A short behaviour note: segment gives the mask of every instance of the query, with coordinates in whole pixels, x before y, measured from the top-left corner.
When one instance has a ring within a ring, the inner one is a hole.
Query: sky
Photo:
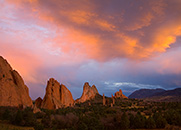
[[[181,86],[181,0],[90,0],[4,0],[0,0],[0,55],[7,59],[11,66],[20,73],[29,89],[30,96],[33,99],[44,96],[47,80],[52,77],[65,85],[72,93],[74,99],[79,98],[82,94],[84,82],[88,82],[92,87],[93,83],[97,88],[100,94],[104,94],[109,97],[121,88],[123,93],[127,96],[136,90],[143,88],[153,89],[154,88],[173,89]]]

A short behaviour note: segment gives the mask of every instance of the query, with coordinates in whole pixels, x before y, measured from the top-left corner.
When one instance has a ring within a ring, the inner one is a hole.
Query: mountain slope
[[[148,100],[153,101],[170,102],[181,102],[181,88],[177,88],[172,90],[154,89],[141,89],[134,92],[128,97],[130,98],[144,99]]]
[[[181,102],[181,88],[177,88],[173,90],[168,90],[164,92],[157,93],[153,95],[152,96],[147,98],[146,100],[154,101],[167,102]]]
[[[151,97],[153,95],[157,93],[164,92],[167,90],[161,89],[157,88],[159,89],[142,89],[134,91],[131,95],[130,94],[128,98],[135,98],[139,99]]]

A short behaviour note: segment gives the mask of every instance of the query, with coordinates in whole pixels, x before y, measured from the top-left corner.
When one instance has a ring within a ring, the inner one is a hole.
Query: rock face
[[[46,93],[41,104],[41,108],[48,109],[56,109],[64,107],[71,106],[74,104],[74,100],[70,91],[62,84],[60,86],[60,83],[54,79],[52,78],[48,81],[46,89]]]
[[[115,99],[113,95],[112,96],[112,104],[115,105]]]
[[[121,88],[119,91],[115,93],[115,98],[127,98],[122,92]]]
[[[103,106],[107,105],[106,104],[106,101],[104,93],[103,95]]]
[[[25,85],[23,80],[17,71],[13,70],[6,60],[2,57],[0,55],[0,106],[12,106],[14,107],[23,106],[27,107],[25,106],[31,107],[33,105],[32,102],[32,101],[29,95],[29,91],[27,86]]]
[[[88,100],[92,99],[97,95],[95,94],[99,94],[97,89],[95,85],[94,85],[91,87],[87,81],[84,85],[83,90],[83,92],[81,98],[77,99],[76,102],[78,103],[82,103]]]
[[[41,108],[42,101],[43,101],[41,97],[38,97],[35,101],[35,105],[37,108]]]

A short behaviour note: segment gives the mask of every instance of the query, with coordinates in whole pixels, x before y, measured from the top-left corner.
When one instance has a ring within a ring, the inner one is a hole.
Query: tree
[[[181,114],[175,110],[171,109],[172,110],[168,110],[165,114],[164,116],[168,123],[168,124],[173,125],[181,125]]]
[[[44,130],[44,128],[42,124],[40,123],[36,123],[34,127],[35,130]]]
[[[2,116],[3,118],[3,120],[9,120],[10,118],[10,111],[7,109],[6,109]]]
[[[149,129],[153,129],[156,128],[156,125],[154,120],[153,117],[149,117],[146,121],[145,123],[145,127]]]
[[[130,124],[130,128],[134,128],[135,121],[134,118],[135,118],[133,114],[130,114],[129,118]]]
[[[88,129],[87,125],[83,122],[80,122],[78,125],[78,129],[81,130],[88,130]]]
[[[138,112],[134,118],[134,125],[133,123],[134,128],[139,129],[146,127],[145,126],[145,120],[147,119]]]
[[[23,117],[22,111],[18,110],[16,114],[14,123],[17,125],[22,125]]]
[[[126,113],[123,113],[121,117],[120,128],[123,129],[128,129],[130,126],[130,122]]]
[[[34,126],[36,121],[36,119],[34,114],[30,108],[26,108],[23,113],[23,117],[25,121],[25,126]]]
[[[156,127],[159,128],[165,128],[165,127],[167,123],[166,119],[164,118],[163,117],[160,113],[156,113],[153,115],[154,121],[155,119]]]

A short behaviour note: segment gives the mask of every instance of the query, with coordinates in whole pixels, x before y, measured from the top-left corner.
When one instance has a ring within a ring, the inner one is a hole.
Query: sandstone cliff
[[[52,78],[48,81],[46,89],[46,93],[41,104],[41,108],[48,109],[56,109],[64,107],[71,106],[74,104],[74,100],[70,91],[62,84],[60,86],[60,83],[54,79]]]
[[[128,98],[123,94],[121,89],[119,89],[119,91],[115,93],[115,98]]]
[[[21,105],[24,106],[29,106],[29,107],[33,105],[32,102],[32,101],[29,95],[29,91],[27,86],[25,85],[23,80],[20,75],[19,75],[17,71],[13,70],[6,60],[2,57],[0,55],[0,106],[12,106],[16,107]]]
[[[95,85],[94,85],[91,87],[87,81],[84,85],[83,90],[83,92],[81,98],[77,99],[76,102],[78,103],[82,103],[88,100],[92,99],[97,95],[95,94],[99,94],[97,89]]]

